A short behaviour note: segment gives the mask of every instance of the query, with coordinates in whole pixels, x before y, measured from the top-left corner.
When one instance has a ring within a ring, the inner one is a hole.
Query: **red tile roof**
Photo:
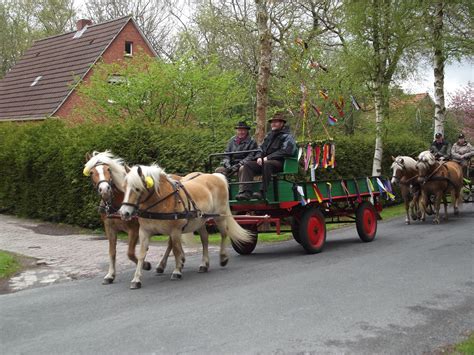
[[[88,27],[80,38],[73,38],[77,31],[67,33],[39,40],[34,43],[31,48],[27,50],[21,59],[6,75],[0,82],[0,121],[5,120],[38,119],[48,117],[54,114],[74,88],[74,84],[84,77],[87,72],[109,46],[126,24],[130,21],[132,17],[128,16]],[[38,76],[41,76],[36,85],[30,86]]]

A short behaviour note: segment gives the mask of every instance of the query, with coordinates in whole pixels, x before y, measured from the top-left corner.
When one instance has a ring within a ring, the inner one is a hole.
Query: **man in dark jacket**
[[[249,135],[250,128],[245,121],[240,121],[235,127],[236,131],[236,135],[232,137],[228,143],[225,153],[238,152],[249,150],[257,150],[257,144],[253,138]],[[246,162],[254,159],[254,153],[241,153],[239,154],[233,154],[226,156],[223,160],[223,166],[217,168],[215,172],[221,173],[227,176],[230,176],[236,173],[244,164]]]
[[[430,152],[434,155],[436,159],[447,160],[450,158],[450,152],[451,150],[449,144],[444,139],[442,134],[440,133],[436,133],[435,138],[433,142],[430,147]]]
[[[263,192],[269,184],[272,174],[283,171],[284,158],[294,156],[296,149],[296,143],[294,138],[289,131],[289,127],[285,126],[286,122],[285,116],[283,112],[278,112],[269,121],[271,125],[271,130],[265,137],[263,142],[255,156],[256,160],[249,161],[245,162],[244,166],[239,171],[239,182],[248,182],[253,181],[254,176],[263,174],[262,191],[256,192],[252,195],[248,185],[242,183],[239,187],[239,192],[235,197],[239,200],[248,200],[252,198],[259,199],[263,199]]]

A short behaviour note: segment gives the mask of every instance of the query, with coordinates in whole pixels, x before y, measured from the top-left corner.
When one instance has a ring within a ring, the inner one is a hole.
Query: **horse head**
[[[111,202],[113,195],[113,186],[117,186],[117,188],[121,189],[121,183],[125,175],[125,169],[123,165],[123,160],[114,156],[110,151],[98,152],[94,151],[92,154],[86,153],[86,163],[83,172],[85,176],[90,176],[93,184],[103,200],[106,202]]]
[[[137,165],[131,168],[126,167],[127,174],[124,181],[124,188],[125,196],[119,212],[123,220],[130,220],[134,214],[138,211],[140,204],[145,202],[154,192],[158,193],[159,189],[160,179],[162,175],[166,177],[166,175],[163,170],[158,165],[146,166]],[[141,197],[145,194],[147,194],[144,199]]]
[[[416,174],[416,169],[415,167],[416,161],[412,158],[408,156],[397,156],[396,158],[392,156],[393,162],[391,166],[392,174],[391,184],[398,184],[403,177],[407,178],[411,178],[412,176]]]
[[[429,151],[424,151],[419,154],[418,159],[416,164],[416,168],[418,172],[418,176],[419,176],[418,180],[421,184],[425,182],[433,167],[435,166],[436,162],[435,156]]]

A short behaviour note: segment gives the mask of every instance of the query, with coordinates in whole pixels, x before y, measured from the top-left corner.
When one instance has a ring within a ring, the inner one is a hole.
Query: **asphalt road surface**
[[[407,227],[400,218],[380,223],[376,240],[371,243],[360,243],[354,227],[329,232],[325,250],[319,255],[306,255],[301,247],[293,241],[258,246],[251,256],[240,256],[233,252],[227,268],[219,268],[217,252],[211,253],[211,271],[206,274],[198,274],[199,254],[187,258],[183,279],[179,281],[170,281],[172,258],[164,276],[156,276],[153,271],[145,272],[142,290],[128,290],[133,270],[119,273],[114,285],[102,286],[100,277],[63,283],[0,296],[0,353],[64,354],[69,353],[99,354],[144,353],[171,354],[177,353],[218,354],[251,353],[350,353],[362,354],[385,353],[400,354],[429,352],[444,344],[456,342],[474,328],[474,302],[473,253],[474,205],[465,205],[461,215],[439,225],[416,223]]]

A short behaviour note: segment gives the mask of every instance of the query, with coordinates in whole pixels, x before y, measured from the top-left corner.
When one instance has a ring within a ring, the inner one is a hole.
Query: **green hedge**
[[[4,123],[0,125],[0,210],[7,213],[88,227],[96,227],[100,224],[97,213],[98,197],[91,184],[89,179],[82,175],[85,153],[95,150],[102,151],[108,149],[131,164],[149,164],[156,161],[170,173],[184,174],[193,171],[204,171],[208,154],[222,151],[232,131],[222,132],[213,132],[209,129],[192,127],[174,128],[155,126],[146,126],[128,123],[100,125],[88,124],[71,127],[58,120],[50,119],[43,123],[27,124]],[[338,137],[336,141],[337,170],[318,177],[350,177],[371,174],[374,140],[366,137]],[[415,156],[419,151],[426,149],[427,144],[410,137],[389,138],[385,144],[383,173],[388,176],[391,162],[390,155],[402,154]]]

